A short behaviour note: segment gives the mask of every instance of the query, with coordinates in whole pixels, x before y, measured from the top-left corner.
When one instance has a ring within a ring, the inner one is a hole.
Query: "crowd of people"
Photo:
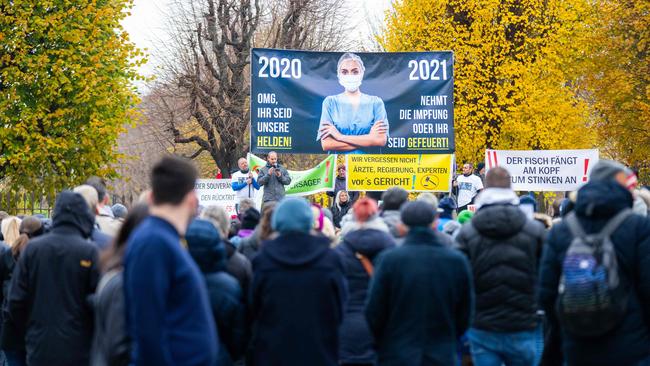
[[[345,166],[339,167],[331,210],[295,197],[283,197],[291,178],[272,152],[259,173],[249,171],[246,159],[239,160],[239,171],[233,175],[233,189],[239,193],[238,215],[232,218],[219,206],[200,207],[194,189],[198,173],[187,160],[165,156],[151,171],[151,187],[133,207],[110,206],[105,183],[97,177],[57,196],[52,218],[1,216],[0,281],[2,285],[0,343],[4,365],[330,365],[529,365],[650,365],[650,220],[637,208],[645,195],[630,185],[631,171],[617,162],[602,160],[593,167],[587,184],[558,205],[553,220],[536,213],[536,201],[527,195],[519,197],[510,187],[510,174],[500,166],[476,175],[471,164],[466,164],[456,182],[456,197],[422,193],[412,200],[406,190],[395,187],[384,192],[379,200],[345,189]],[[255,191],[264,186],[262,210],[254,206]]]

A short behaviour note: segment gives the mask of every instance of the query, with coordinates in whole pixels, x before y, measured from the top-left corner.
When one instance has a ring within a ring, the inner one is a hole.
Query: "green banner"
[[[292,179],[291,183],[286,188],[286,195],[298,195],[302,196],[333,190],[335,182],[336,162],[336,155],[330,155],[313,168],[303,171],[296,171],[288,170],[289,174]],[[252,154],[248,154],[248,160],[250,169],[257,172],[261,168],[265,166],[267,162],[263,159]]]

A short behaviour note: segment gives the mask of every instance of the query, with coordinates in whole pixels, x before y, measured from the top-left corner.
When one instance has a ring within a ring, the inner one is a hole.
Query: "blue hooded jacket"
[[[218,363],[219,366],[228,366],[243,355],[246,339],[246,324],[242,290],[237,280],[226,272],[226,249],[217,229],[209,221],[198,219],[191,223],[185,236],[190,254],[199,267],[204,276],[207,287],[209,299],[220,340],[222,345]]]

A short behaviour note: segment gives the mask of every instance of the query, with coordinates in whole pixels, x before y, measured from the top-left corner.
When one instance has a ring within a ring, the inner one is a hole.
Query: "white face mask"
[[[340,85],[341,85],[349,92],[353,92],[357,91],[362,83],[362,79],[363,75],[359,74],[360,75],[339,75],[338,77]]]

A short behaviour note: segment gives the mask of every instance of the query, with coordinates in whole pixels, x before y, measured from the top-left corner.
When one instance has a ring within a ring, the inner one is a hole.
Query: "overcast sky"
[[[127,17],[123,23],[124,27],[137,47],[147,50],[150,55],[148,63],[140,68],[140,72],[148,77],[155,71],[155,60],[156,44],[165,33],[164,24],[164,17],[168,4],[168,0],[134,0],[134,7],[131,11],[131,16]],[[391,7],[391,0],[347,0],[354,9],[350,15],[351,21],[360,25],[359,30],[359,35],[354,35],[360,39],[366,39],[370,37],[370,28],[367,24],[369,19],[383,19],[385,11]]]

